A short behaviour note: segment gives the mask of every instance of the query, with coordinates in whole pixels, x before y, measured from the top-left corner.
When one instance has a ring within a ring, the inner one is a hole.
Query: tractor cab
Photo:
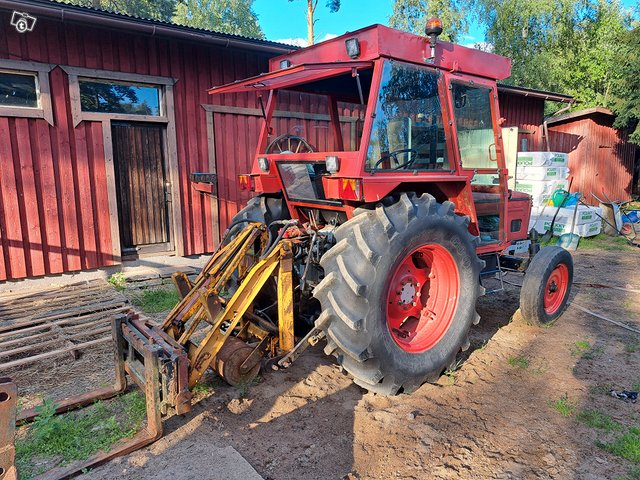
[[[431,24],[426,37],[401,32],[379,25],[368,27],[319,44],[272,59],[269,73],[209,90],[211,94],[256,92],[265,117],[251,174],[242,176],[241,182],[260,194],[283,194],[291,216],[305,221],[313,217],[327,223],[342,223],[351,218],[355,208],[404,192],[429,193],[440,202],[454,202],[456,214],[470,218],[469,231],[480,238],[479,252],[502,250],[514,242],[526,239],[530,203],[528,195],[508,191],[508,174],[503,152],[496,81],[510,76],[510,60],[504,57],[437,40],[438,25]]]

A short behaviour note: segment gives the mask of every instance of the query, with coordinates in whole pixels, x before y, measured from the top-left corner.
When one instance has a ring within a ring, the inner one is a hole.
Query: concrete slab
[[[162,478],[173,480],[264,480],[233,446],[227,445],[221,432],[212,425],[208,418],[209,412],[204,412],[165,436],[149,447],[112,461],[78,478],[82,480],[111,480],[115,478],[130,480],[148,480]],[[173,421],[183,421],[174,417]]]

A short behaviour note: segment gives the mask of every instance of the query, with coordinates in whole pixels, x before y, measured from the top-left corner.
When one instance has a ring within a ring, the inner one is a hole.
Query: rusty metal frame
[[[59,480],[73,476],[89,468],[95,467],[116,457],[130,453],[152,443],[161,437],[163,432],[162,425],[159,392],[161,391],[160,358],[161,346],[151,345],[144,352],[145,367],[144,376],[144,387],[146,399],[147,423],[144,429],[136,434],[133,438],[119,441],[107,451],[100,451],[83,461],[51,470],[36,478],[43,480]],[[120,361],[120,352],[124,346],[122,337],[119,333],[124,322],[135,319],[136,315],[132,312],[116,317],[112,322],[112,333],[115,345],[114,352],[116,367],[116,380],[114,386],[100,389],[84,394],[69,397],[56,405],[55,413],[64,413],[93,403],[97,401],[114,397],[124,392],[127,387],[125,372],[125,364]],[[13,431],[16,423],[21,424],[33,421],[38,414],[35,407],[24,411],[16,418],[11,419],[9,427],[0,429],[0,448],[6,432],[11,434],[11,448],[13,448]],[[0,403],[0,422],[5,418],[2,411],[2,403]],[[0,476],[0,480],[14,480],[11,476],[4,477]],[[0,393],[4,386],[0,380]],[[0,462],[4,461],[0,455]]]
[[[295,342],[293,326],[293,271],[292,246],[297,240],[280,239],[260,258],[254,248],[264,249],[267,234],[265,225],[251,222],[236,238],[213,255],[188,292],[160,326],[132,311],[114,318],[111,323],[116,369],[116,378],[114,386],[67,398],[56,405],[55,413],[64,413],[123,393],[127,388],[127,374],[146,394],[147,426],[131,439],[119,441],[107,451],[100,451],[84,461],[51,470],[37,478],[48,480],[57,480],[73,476],[88,468],[100,465],[115,457],[127,454],[152,443],[161,437],[163,432],[162,416],[172,409],[180,415],[191,409],[191,390],[215,359],[226,342],[234,333],[243,340],[248,335],[261,339],[240,367],[244,374],[251,369],[255,359],[270,350],[272,354],[286,354],[294,350]],[[259,317],[250,311],[254,299],[264,286],[276,274],[278,278],[278,327],[269,332],[260,326]],[[0,380],[0,421],[9,417],[10,428],[0,430],[0,465],[13,463],[13,432],[15,428],[15,385],[9,381],[6,388],[14,388],[9,396],[14,399],[11,415],[3,415],[2,392],[3,385]],[[228,301],[218,295],[221,290],[236,273],[239,286]],[[34,420],[38,413],[34,407],[22,412],[17,419],[17,423],[27,423]],[[204,338],[195,344],[191,337],[201,321],[208,323]],[[241,264],[247,255],[253,255],[255,262],[248,269]],[[15,480],[15,477],[0,476],[0,480]]]
[[[17,473],[15,465],[15,449],[14,442],[16,413],[17,395],[17,388],[14,382],[9,378],[3,376],[0,380],[0,480],[17,480]]]

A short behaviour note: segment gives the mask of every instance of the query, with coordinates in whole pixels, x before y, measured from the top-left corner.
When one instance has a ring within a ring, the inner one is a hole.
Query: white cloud
[[[302,47],[307,47],[308,43],[307,39],[300,37],[293,38],[289,38],[279,39],[274,40],[275,42]],[[318,39],[316,43],[320,43],[337,37],[339,35],[328,33],[319,39]]]

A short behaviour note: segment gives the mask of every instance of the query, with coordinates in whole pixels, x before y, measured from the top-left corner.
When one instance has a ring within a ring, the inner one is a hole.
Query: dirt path
[[[508,290],[479,300],[482,323],[472,331],[470,354],[457,371],[441,378],[437,385],[425,385],[414,394],[388,398],[367,394],[353,384],[318,348],[305,354],[289,371],[268,372],[245,393],[228,386],[218,386],[184,418],[169,418],[164,442],[99,468],[84,478],[153,479],[158,473],[157,462],[171,466],[171,479],[206,478],[224,478],[216,469],[216,458],[202,448],[202,442],[233,447],[266,479],[337,478],[466,479],[623,479],[634,465],[596,446],[596,439],[607,443],[615,433],[596,429],[577,421],[580,411],[596,409],[627,428],[640,425],[640,404],[625,403],[608,395],[609,388],[624,389],[640,384],[640,337],[572,308],[551,329],[529,327],[518,318],[518,288],[507,286]],[[626,285],[640,289],[637,252],[577,252],[575,282]],[[619,321],[626,321],[640,329],[640,294],[576,285],[572,301]],[[571,415],[565,417],[558,411],[564,406]]]

